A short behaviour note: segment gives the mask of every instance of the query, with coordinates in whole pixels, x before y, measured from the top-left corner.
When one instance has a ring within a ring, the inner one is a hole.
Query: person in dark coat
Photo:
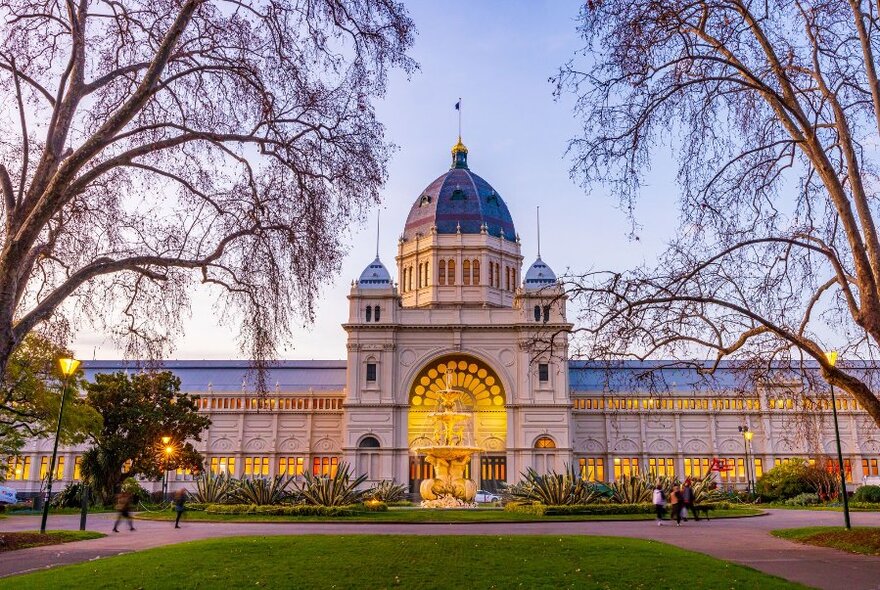
[[[686,479],[682,491],[683,510],[682,512],[683,518],[686,522],[689,514],[694,514],[695,519],[696,517],[694,510],[695,493],[690,479]]]
[[[185,506],[186,496],[187,493],[185,489],[180,489],[175,493],[173,501],[174,509],[176,512],[175,528],[180,528],[179,523],[182,515],[185,510]]]
[[[679,486],[675,484],[670,494],[669,502],[671,509],[671,518],[676,519],[676,525],[680,526],[682,516],[681,512],[683,507],[682,495]]]
[[[123,519],[127,519],[131,531],[134,531],[133,520],[131,515],[132,501],[133,499],[132,494],[123,491],[117,495],[116,509],[118,513],[118,515],[113,527],[113,532],[118,532],[118,525]]]

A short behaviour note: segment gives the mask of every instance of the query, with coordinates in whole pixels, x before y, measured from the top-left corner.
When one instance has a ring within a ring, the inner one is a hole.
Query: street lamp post
[[[840,474],[841,492],[843,499],[845,526],[847,529],[851,529],[848,499],[846,484],[846,478],[842,452],[836,403],[835,390],[833,385],[829,382],[831,393],[832,408],[839,470]],[[826,358],[831,367],[835,367],[838,356],[837,351],[825,352]]]
[[[161,439],[163,446],[164,464],[162,494],[163,502],[167,501],[168,479],[168,468],[170,457],[173,452],[173,448],[170,444],[171,440],[171,436],[163,436]]]
[[[747,482],[747,493],[752,493],[753,489],[750,466],[749,463],[749,450],[750,444],[753,434],[747,425],[738,426],[738,430],[743,436],[744,440],[745,462],[745,466]]]
[[[53,478],[55,469],[59,439],[66,397],[70,379],[76,372],[81,361],[71,358],[60,358],[59,365],[63,378],[61,392],[61,398],[54,442],[49,469],[46,496],[41,520],[40,533],[45,534],[51,497]]]

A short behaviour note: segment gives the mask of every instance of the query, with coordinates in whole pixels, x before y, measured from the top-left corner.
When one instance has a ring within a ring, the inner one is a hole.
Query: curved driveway
[[[834,550],[798,544],[773,537],[768,532],[773,529],[806,526],[843,524],[840,512],[771,510],[767,516],[683,523],[682,527],[670,526],[668,522],[659,528],[654,521],[407,524],[303,523],[219,523],[185,522],[181,529],[174,529],[171,522],[135,521],[136,532],[111,533],[114,514],[94,514],[89,516],[89,529],[109,533],[107,538],[0,553],[0,577],[65,564],[75,563],[180,542],[209,538],[248,535],[351,534],[476,535],[596,535],[621,536],[656,540],[745,565],[814,587],[836,590],[880,589],[880,557],[860,556]],[[38,516],[14,516],[0,521],[1,531],[34,530],[40,525]],[[79,516],[50,517],[49,529],[77,529]],[[853,513],[853,526],[880,526],[880,513]]]

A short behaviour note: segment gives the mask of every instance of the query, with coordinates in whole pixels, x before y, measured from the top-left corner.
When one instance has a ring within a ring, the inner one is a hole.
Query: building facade
[[[431,476],[431,466],[411,450],[424,442],[437,391],[448,385],[465,392],[473,417],[470,435],[481,451],[473,456],[469,472],[480,488],[495,490],[531,467],[540,472],[575,466],[586,479],[608,481],[640,471],[696,478],[716,469],[722,485],[742,487],[785,458],[831,458],[835,448],[829,401],[818,394],[812,402],[772,382],[743,387],[731,366],[721,365],[709,385],[695,370],[663,363],[588,363],[568,360],[566,295],[540,254],[522,277],[523,254],[513,221],[501,194],[469,168],[467,148],[459,141],[452,149],[452,167],[417,195],[398,243],[396,284],[377,255],[350,289],[345,361],[281,361],[270,370],[266,381],[275,389],[259,396],[250,385],[246,361],[168,361],[164,365],[181,379],[183,392],[199,396],[199,408],[213,421],[196,447],[205,455],[205,468],[239,477],[333,473],[343,461],[373,481],[395,480],[417,490],[421,480]],[[845,467],[852,485],[880,475],[880,433],[865,412],[847,396],[837,396]],[[32,440],[10,465],[6,481],[21,491],[37,493],[49,467],[51,440]],[[65,482],[79,479],[79,459],[84,448],[62,448],[55,477]],[[138,370],[135,364],[118,361],[86,361],[86,377],[103,372]],[[191,487],[192,474],[180,471],[169,474],[170,488]]]

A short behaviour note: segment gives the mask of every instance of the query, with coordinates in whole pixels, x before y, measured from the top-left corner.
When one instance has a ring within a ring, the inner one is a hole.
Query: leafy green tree
[[[0,384],[0,481],[5,477],[8,457],[16,455],[27,438],[53,436],[56,427],[61,395],[62,378],[58,364],[59,358],[72,356],[72,352],[37,333],[30,333],[15,351]],[[61,443],[78,443],[85,440],[87,433],[99,430],[102,417],[76,393],[82,384],[82,370],[72,378],[72,387],[68,388],[61,433]]]
[[[84,454],[82,461],[82,475],[92,486],[101,501],[109,502],[126,478],[140,476],[159,479],[166,469],[182,468],[200,470],[204,459],[188,441],[199,441],[201,433],[211,424],[207,417],[198,415],[196,401],[199,397],[180,392],[180,380],[169,371],[136,374],[130,377],[122,372],[96,375],[95,382],[87,384],[87,400],[103,417],[102,428],[90,436],[94,446]],[[173,454],[167,456],[160,440],[164,435],[172,438]]]
[[[815,491],[808,478],[808,467],[802,460],[788,460],[781,463],[763,474],[756,484],[756,492],[763,500],[768,501],[784,500],[801,494]]]

